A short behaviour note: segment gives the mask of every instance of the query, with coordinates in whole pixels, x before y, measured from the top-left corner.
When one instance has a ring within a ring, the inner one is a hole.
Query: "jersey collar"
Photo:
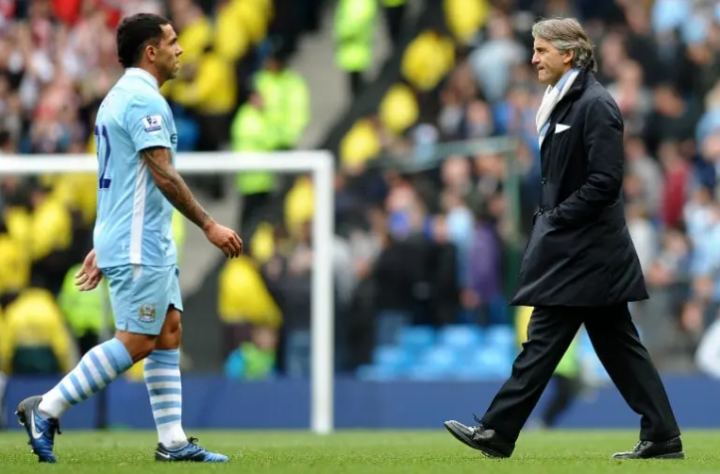
[[[131,67],[132,68],[127,68],[125,74],[131,76],[139,77],[153,86],[157,89],[159,89],[158,83],[156,78],[151,74],[147,71],[141,68]]]

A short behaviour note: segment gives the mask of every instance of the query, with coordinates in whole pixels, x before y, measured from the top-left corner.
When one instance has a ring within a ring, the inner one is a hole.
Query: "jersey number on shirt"
[[[94,131],[96,138],[96,148],[100,167],[99,188],[102,189],[106,189],[110,187],[111,179],[104,177],[107,170],[107,165],[110,157],[111,147],[108,136],[107,128],[104,126],[97,126],[96,124]]]

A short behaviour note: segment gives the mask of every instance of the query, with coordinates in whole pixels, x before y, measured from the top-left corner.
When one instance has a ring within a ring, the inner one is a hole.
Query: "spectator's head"
[[[458,155],[453,155],[444,160],[441,170],[443,183],[448,187],[453,188],[459,188],[464,186],[469,182],[471,174],[470,171],[470,165],[467,159]]]
[[[641,159],[647,157],[647,150],[644,142],[642,137],[635,135],[631,135],[626,138],[625,143],[625,156],[628,161],[633,161]]]
[[[264,106],[264,102],[262,97],[260,93],[254,90],[252,91],[251,91],[248,97],[248,103],[252,106],[258,109],[262,109]]]
[[[566,72],[574,67],[593,70],[597,70],[593,44],[584,29],[575,19],[567,18],[542,20],[533,26],[532,33],[534,40],[534,51],[532,62],[537,68],[540,82],[547,85],[555,85]]]
[[[689,249],[689,244],[685,234],[683,233],[681,229],[675,228],[671,228],[666,230],[663,236],[662,243],[665,250],[675,254],[686,254]]]
[[[641,35],[647,35],[650,30],[650,26],[649,17],[645,7],[641,2],[629,2],[625,8],[625,14],[628,25],[634,34]]]
[[[623,188],[625,199],[630,203],[635,202],[641,198],[643,194],[643,182],[637,175],[629,174],[624,177]]]
[[[654,98],[655,110],[662,115],[676,117],[682,115],[684,108],[684,104],[675,87],[672,84],[666,83],[658,85],[655,89]]]
[[[478,87],[472,69],[468,66],[468,62],[459,63],[458,68],[450,75],[445,89],[454,93],[450,96],[461,104],[468,102],[482,94]]]
[[[276,247],[283,246],[284,242],[289,238],[289,233],[287,227],[282,223],[278,223],[273,229],[273,240]]]
[[[261,350],[272,351],[276,349],[278,337],[275,329],[269,326],[261,325],[255,325],[252,330],[252,341],[257,348]]]
[[[431,231],[432,239],[437,243],[447,243],[449,240],[449,235],[447,217],[444,215],[438,215],[433,218],[431,224]]]
[[[173,19],[173,21],[180,30],[183,30],[203,16],[203,10],[192,0],[172,0],[170,7],[170,13]]]
[[[503,157],[497,153],[481,153],[475,157],[475,170],[478,176],[491,177],[501,181],[504,177],[506,169]]]
[[[618,80],[620,83],[626,86],[639,87],[643,85],[643,72],[641,66],[636,61],[628,60],[624,61],[619,73]]]
[[[443,107],[457,107],[462,105],[460,95],[456,89],[457,88],[448,87],[443,89],[440,95],[440,101]]]
[[[387,231],[387,221],[388,217],[386,212],[382,207],[374,206],[367,210],[367,220],[371,231],[378,235],[384,235]]]
[[[417,234],[422,233],[423,229],[425,225],[428,214],[427,210],[424,204],[418,199],[413,204],[409,209],[407,214],[408,220],[409,229],[412,234]]]
[[[404,214],[409,213],[418,200],[417,192],[408,182],[400,182],[392,188],[386,199],[386,205],[389,213],[395,213]]]
[[[707,205],[711,203],[713,199],[713,189],[706,185],[699,185],[694,191],[692,195],[692,203],[703,206]]]
[[[674,141],[663,141],[658,148],[658,156],[659,160],[666,171],[674,168],[684,160],[680,152],[679,144]]]
[[[466,116],[466,138],[476,139],[490,136],[493,132],[493,120],[492,113],[489,107],[485,102],[479,101],[474,101],[468,105]]]
[[[702,157],[708,161],[716,161],[720,160],[720,131],[715,131],[709,135],[702,141],[701,146]]]
[[[496,221],[501,221],[504,214],[506,210],[506,200],[504,195],[502,191],[498,191],[491,196],[488,202],[488,212],[491,217]]]
[[[720,203],[715,202],[714,200],[710,200],[707,206],[709,211],[709,221],[715,225],[720,224]]]
[[[507,39],[512,37],[513,33],[512,25],[506,16],[502,15],[497,15],[489,21],[488,26],[488,34],[491,39],[496,40]]]
[[[530,66],[525,63],[520,63],[512,65],[512,74],[510,83],[511,87],[519,87],[532,88],[534,81],[534,75],[533,70]]]
[[[36,209],[49,198],[52,189],[48,186],[43,184],[39,184],[32,188],[30,195],[30,203],[31,209],[35,210]]]
[[[509,88],[506,95],[508,104],[518,111],[527,109],[533,106],[533,97],[530,88],[520,84],[515,84]]]
[[[461,193],[457,190],[447,189],[441,195],[441,204],[442,208],[445,212],[449,212],[453,210],[458,208],[462,208],[466,207],[466,204]]]
[[[182,49],[177,41],[177,35],[169,20],[161,16],[152,14],[137,14],[123,19],[117,28],[117,46],[119,61],[125,68],[140,67],[147,70],[157,77],[160,83],[175,77],[179,70],[179,57],[182,53]]]
[[[628,55],[626,49],[623,35],[618,32],[614,31],[607,34],[602,40],[600,47],[600,52],[603,74],[611,78],[616,78],[621,70],[623,62],[627,59]]]
[[[267,57],[264,62],[264,68],[271,72],[279,72],[285,69],[286,65],[286,59],[285,55],[280,52],[275,52]]]

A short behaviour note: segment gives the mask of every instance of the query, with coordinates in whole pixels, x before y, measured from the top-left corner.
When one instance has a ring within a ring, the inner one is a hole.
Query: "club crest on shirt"
[[[158,131],[162,130],[162,119],[161,115],[150,115],[143,118],[142,121],[144,130],[149,133]]]
[[[145,303],[140,306],[139,313],[139,321],[145,323],[151,323],[155,321],[156,317],[156,309],[155,304]]]

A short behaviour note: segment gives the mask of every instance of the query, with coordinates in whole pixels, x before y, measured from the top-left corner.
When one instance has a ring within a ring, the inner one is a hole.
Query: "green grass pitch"
[[[277,474],[307,473],[318,474],[437,474],[444,473],[501,474],[505,473],[542,474],[565,473],[574,474],[613,473],[720,473],[720,431],[688,431],[684,432],[685,460],[645,461],[616,461],[608,458],[612,453],[632,448],[637,439],[637,431],[577,431],[527,432],[519,440],[514,456],[508,460],[491,460],[457,442],[446,432],[438,430],[433,432],[399,431],[344,431],[328,436],[318,436],[302,432],[193,432],[189,434],[200,438],[200,444],[229,455],[232,462],[226,465],[166,464],[153,462],[153,450],[156,440],[154,432],[65,432],[57,438],[56,453],[60,464],[52,465],[39,465],[31,453],[24,432],[0,433],[0,473],[17,474],[42,472],[84,474],[223,472]]]

